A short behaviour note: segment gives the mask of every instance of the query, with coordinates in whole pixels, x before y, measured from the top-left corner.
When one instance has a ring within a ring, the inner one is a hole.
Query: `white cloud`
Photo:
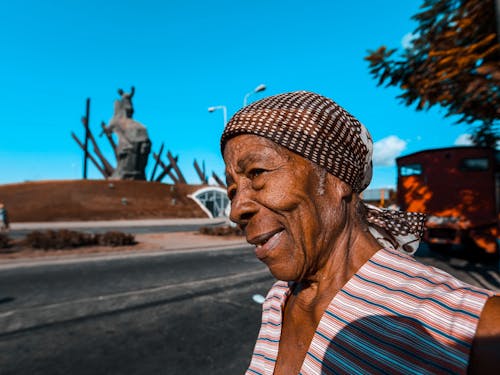
[[[410,33],[405,34],[401,40],[401,44],[404,49],[409,49],[413,48],[413,40],[417,38],[417,35],[414,34],[410,32]]]
[[[399,156],[406,147],[407,142],[394,135],[392,135],[375,142],[374,141],[373,158],[373,164],[376,166],[391,166],[395,164],[395,158]]]
[[[454,143],[454,145],[461,146],[467,146],[472,145],[472,141],[470,137],[470,134],[461,134],[461,135],[457,137]]]

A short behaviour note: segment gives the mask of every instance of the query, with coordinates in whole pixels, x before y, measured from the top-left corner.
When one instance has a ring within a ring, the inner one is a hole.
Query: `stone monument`
[[[151,148],[151,143],[146,129],[144,125],[132,119],[134,111],[132,101],[135,90],[132,86],[130,93],[126,93],[121,89],[117,90],[122,99],[114,101],[114,114],[109,122],[108,126],[102,129],[108,134],[115,133],[118,137],[118,144],[116,148],[117,165],[109,179],[121,179],[146,180],[145,171]]]

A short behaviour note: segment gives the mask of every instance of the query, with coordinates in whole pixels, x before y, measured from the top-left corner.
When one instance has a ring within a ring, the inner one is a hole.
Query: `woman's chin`
[[[296,281],[300,278],[300,274],[296,272],[292,269],[290,269],[290,265],[276,264],[268,264],[266,263],[271,274],[277,279],[283,281]]]

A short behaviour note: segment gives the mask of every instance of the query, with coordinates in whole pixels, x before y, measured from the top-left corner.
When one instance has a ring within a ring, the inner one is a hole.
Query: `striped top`
[[[466,374],[472,340],[475,334],[480,314],[487,299],[495,294],[491,291],[469,285],[436,268],[420,264],[410,256],[390,250],[380,250],[366,263],[357,272],[333,298],[318,325],[299,374]],[[247,374],[273,374],[281,335],[282,312],[287,298],[291,292],[287,282],[277,281],[269,292],[263,306],[262,324]]]

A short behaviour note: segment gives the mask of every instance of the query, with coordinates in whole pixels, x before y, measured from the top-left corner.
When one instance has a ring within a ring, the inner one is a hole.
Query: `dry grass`
[[[43,222],[66,221],[107,220],[140,219],[183,218],[207,218],[206,213],[188,196],[203,186],[186,184],[171,185],[155,182],[127,180],[119,181],[93,180],[62,180],[60,181],[37,181],[14,184],[0,185],[0,197],[8,211],[11,222]]]

